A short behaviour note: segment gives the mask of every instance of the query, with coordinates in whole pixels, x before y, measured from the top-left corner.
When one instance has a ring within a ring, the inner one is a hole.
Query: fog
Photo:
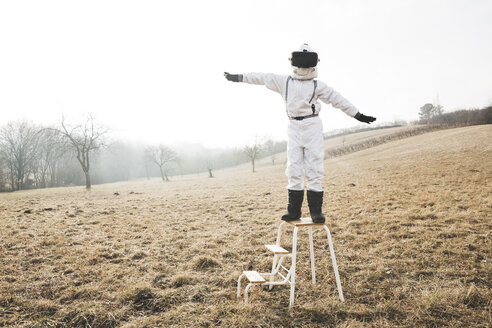
[[[277,140],[285,139],[286,119],[282,98],[264,87],[230,83],[224,79],[223,72],[239,73],[257,71],[290,74],[289,55],[302,43],[307,42],[320,54],[319,78],[346,97],[363,113],[377,117],[379,122],[416,119],[416,113],[423,104],[436,101],[437,96],[446,110],[485,106],[492,101],[492,44],[490,40],[492,2],[488,1],[323,1],[309,0],[302,3],[303,11],[296,1],[184,1],[174,2],[152,1],[85,1],[80,3],[63,1],[5,1],[0,3],[0,125],[21,118],[46,126],[59,121],[62,115],[76,121],[89,112],[111,128],[115,139],[148,144],[201,143],[208,148],[235,147],[244,144],[256,135],[268,135]],[[321,115],[326,131],[354,126],[356,121],[324,103]]]

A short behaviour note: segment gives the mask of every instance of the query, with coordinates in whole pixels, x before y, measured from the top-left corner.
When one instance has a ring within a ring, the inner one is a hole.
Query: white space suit
[[[320,112],[321,105],[318,99],[341,110],[353,118],[358,112],[357,108],[333,89],[321,81],[317,81],[317,86],[315,91],[313,80],[302,80],[291,77],[287,86],[288,75],[278,75],[266,73],[245,73],[242,82],[262,85],[282,95],[286,103],[286,111],[289,118],[288,130],[287,155],[288,159],[286,173],[288,180],[287,188],[291,190],[304,190],[304,183],[303,174],[305,174],[308,190],[322,191],[322,181],[324,174],[324,149],[323,128],[321,119],[317,116],[310,117],[299,120],[293,118],[309,116]]]
[[[244,82],[252,84],[264,85],[268,88],[280,94],[285,99],[287,115],[289,119],[288,130],[287,155],[288,159],[286,173],[288,180],[288,213],[282,216],[282,220],[292,221],[300,218],[304,192],[304,175],[307,183],[307,196],[310,213],[314,223],[325,223],[325,218],[321,211],[323,199],[322,180],[324,176],[324,149],[323,128],[321,120],[318,115],[321,108],[320,100],[341,110],[348,115],[366,123],[375,121],[374,117],[366,116],[358,112],[357,108],[330,87],[323,82],[315,80],[317,72],[318,55],[307,44],[303,44],[298,51],[291,52],[292,75],[278,75],[267,73],[248,73],[239,75],[224,73],[226,79],[233,82]]]

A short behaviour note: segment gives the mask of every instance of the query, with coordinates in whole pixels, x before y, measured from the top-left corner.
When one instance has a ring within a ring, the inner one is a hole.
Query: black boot
[[[304,190],[290,190],[289,188],[288,193],[288,199],[289,197],[288,206],[288,213],[282,216],[282,220],[287,221],[293,221],[301,218],[301,211],[302,201],[303,203]]]
[[[307,199],[311,217],[314,223],[324,223],[325,221],[325,216],[321,213],[322,211],[323,195],[323,191],[318,192],[316,191],[308,190],[307,193]]]

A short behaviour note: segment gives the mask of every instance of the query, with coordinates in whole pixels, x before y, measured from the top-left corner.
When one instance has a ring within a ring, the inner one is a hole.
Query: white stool
[[[302,218],[298,220],[286,222],[285,221],[280,224],[278,229],[276,243],[275,245],[265,245],[274,255],[271,273],[259,273],[255,271],[244,271],[238,280],[237,297],[240,297],[241,285],[241,280],[244,276],[249,280],[249,284],[245,287],[245,301],[247,304],[248,296],[248,290],[253,285],[268,285],[270,289],[275,285],[291,284],[289,308],[294,304],[295,282],[296,274],[297,236],[298,231],[300,227],[308,227],[312,276],[312,282],[316,285],[315,263],[312,230],[312,226],[321,226],[326,230],[335,277],[340,300],[344,302],[343,293],[339,276],[337,264],[330,231],[325,223],[313,223],[311,218]],[[294,226],[293,237],[292,250],[291,254],[280,246],[282,228],[285,223]],[[287,257],[291,257],[291,267],[288,269],[282,265],[283,260]],[[283,279],[280,281],[274,281],[277,274]],[[286,272],[285,276],[279,272],[282,268]],[[265,277],[269,277],[269,281],[265,281]]]

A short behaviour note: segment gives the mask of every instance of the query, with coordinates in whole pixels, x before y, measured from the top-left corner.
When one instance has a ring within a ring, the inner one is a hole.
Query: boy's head
[[[318,58],[318,54],[311,49],[308,44],[304,43],[297,51],[292,52],[290,60],[292,65],[299,68],[309,68],[316,67],[319,60]]]
[[[318,54],[311,49],[308,44],[304,43],[300,47],[298,51],[292,52],[290,60],[292,67],[292,78],[300,80],[309,80],[317,77],[317,70],[316,66],[319,61]]]

